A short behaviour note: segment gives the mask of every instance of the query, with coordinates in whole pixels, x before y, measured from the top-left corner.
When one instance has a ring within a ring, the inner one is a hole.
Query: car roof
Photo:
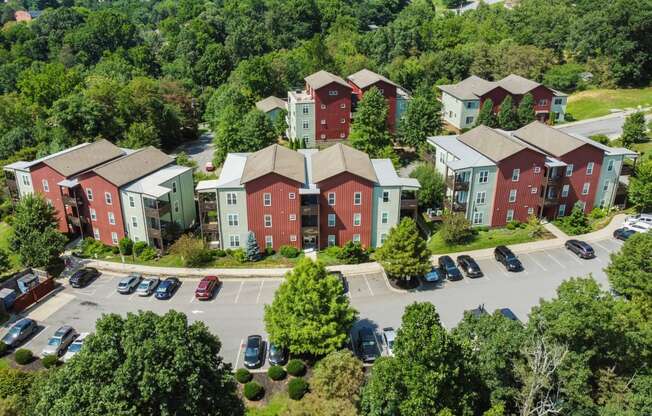
[[[57,329],[57,330],[54,335],[55,336],[61,336],[63,335],[67,332],[73,329],[72,328],[70,325],[64,325]]]
[[[461,259],[465,260],[472,259],[471,256],[467,255],[460,255],[457,257],[459,261]]]
[[[33,322],[33,320],[29,318],[22,318],[14,324],[14,326],[19,327],[23,327],[28,325]]]
[[[395,339],[396,337],[396,333],[394,329],[392,328],[386,328],[384,329],[383,330],[383,334],[384,333],[388,341],[391,341]]]

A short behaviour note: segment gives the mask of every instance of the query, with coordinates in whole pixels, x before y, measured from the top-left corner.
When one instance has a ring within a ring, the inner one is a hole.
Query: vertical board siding
[[[396,86],[390,84],[384,81],[379,81],[363,89],[360,88],[352,82],[348,81],[353,90],[353,94],[357,96],[359,102],[362,100],[364,93],[373,87],[375,87],[382,91],[388,106],[388,110],[387,121],[390,132],[395,132],[397,119],[396,115],[397,99]]]
[[[351,121],[351,88],[333,82],[316,90],[312,90],[312,95],[315,101],[315,140],[342,140],[341,134],[344,133],[344,138],[348,138]],[[330,90],[334,90],[339,93],[335,96],[329,95]],[[326,120],[326,124],[321,124],[321,120]],[[321,109],[323,103],[327,108]],[[322,138],[321,134],[325,134],[325,139]],[[343,103],[346,108],[340,108]],[[342,117],[346,122],[341,123]]]
[[[82,189],[84,204],[83,210],[83,215],[87,217],[92,228],[98,229],[100,233],[100,241],[108,245],[114,245],[111,238],[111,232],[116,232],[119,240],[125,237],[125,229],[122,211],[122,206],[119,189],[114,185],[91,171],[80,176],[79,181]],[[112,205],[105,204],[105,192],[109,192],[112,197]],[[91,221],[90,216],[90,208],[96,209],[97,221]],[[113,212],[115,219],[115,225],[110,225],[108,217],[108,212]],[[87,188],[92,189],[93,195],[93,201],[88,200],[86,193]]]
[[[67,213],[63,203],[61,187],[57,184],[61,181],[65,179],[65,177],[47,165],[42,163],[40,163],[37,168],[31,170],[31,179],[34,192],[41,195],[46,199],[51,201],[53,207],[55,208],[58,219],[58,228],[60,232],[67,233],[71,232],[68,226],[66,217]],[[49,192],[45,192],[43,188],[43,181],[44,179],[48,181]]]
[[[585,212],[589,212],[593,209],[598,188],[601,168],[604,155],[604,151],[589,144],[586,144],[562,156],[560,159],[568,164],[573,164],[573,174],[569,177],[565,177],[565,169],[561,171],[563,176],[559,190],[560,195],[564,184],[569,184],[569,192],[568,197],[559,199],[559,204],[566,204],[566,213],[569,214],[576,202],[585,200],[586,204]],[[590,183],[589,191],[589,195],[581,195],[583,186],[586,182]],[[586,175],[588,162],[593,162],[594,164],[592,175]],[[556,208],[553,215],[555,218],[558,211]]]

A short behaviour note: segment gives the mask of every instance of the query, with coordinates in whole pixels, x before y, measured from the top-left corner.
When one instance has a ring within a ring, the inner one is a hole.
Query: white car
[[[652,225],[652,214],[648,213],[641,213],[643,214],[638,214],[630,216],[628,216],[625,220],[624,224],[625,226],[630,224],[639,223],[645,223],[651,225]]]
[[[79,334],[79,336],[72,342],[68,348],[67,352],[63,356],[61,360],[65,362],[69,360],[80,351],[83,345],[85,339],[89,334],[88,332],[84,332]]]
[[[624,228],[637,232],[642,233],[649,232],[652,228],[652,224],[647,223],[642,221],[637,221],[639,222],[628,223],[624,223]]]
[[[396,333],[394,329],[391,327],[386,327],[388,328],[383,328],[382,334],[383,338],[383,341],[387,348],[388,355],[390,356],[394,356],[393,349],[394,342],[396,337]]]
[[[160,281],[160,279],[156,277],[150,277],[152,278],[147,278],[141,281],[136,290],[137,296],[149,296],[153,294]]]

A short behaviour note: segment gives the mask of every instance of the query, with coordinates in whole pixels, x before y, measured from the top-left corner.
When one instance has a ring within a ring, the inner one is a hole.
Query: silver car
[[[88,332],[84,332],[79,334],[79,335],[70,345],[66,353],[63,356],[61,360],[65,362],[69,360],[80,351],[83,345],[85,339],[89,334]]]
[[[122,294],[128,294],[133,292],[140,284],[142,279],[142,275],[137,273],[133,273],[128,276],[120,281],[118,284],[117,291]]]
[[[61,356],[65,351],[70,344],[74,341],[77,336],[76,331],[70,325],[65,325],[60,327],[48,341],[47,344],[41,353],[41,356],[44,357],[48,355],[52,355]]]
[[[160,279],[156,277],[150,277],[152,278],[147,278],[141,281],[136,290],[136,293],[140,296],[149,296],[153,294],[160,281]]]

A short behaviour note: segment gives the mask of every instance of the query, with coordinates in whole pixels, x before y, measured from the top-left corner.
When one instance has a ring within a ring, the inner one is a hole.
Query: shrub
[[[282,366],[276,365],[272,365],[269,369],[267,373],[270,379],[271,379],[276,381],[284,379],[286,376],[286,371],[284,370]]]
[[[338,246],[330,246],[325,249],[324,252],[327,255],[334,258],[338,258],[341,248]]]
[[[137,241],[139,242],[134,243],[132,250],[133,255],[138,256],[139,258],[142,253],[148,246],[147,242],[141,241]]]
[[[228,254],[227,253],[226,251],[221,249],[216,249],[218,250],[214,250],[214,255],[217,257],[224,257]]]
[[[367,252],[362,245],[358,242],[348,241],[341,249],[338,253],[337,258],[340,261],[346,264],[357,264],[362,263],[368,261],[369,256]]]
[[[248,382],[252,380],[252,375],[249,370],[242,368],[241,368],[236,371],[235,376],[236,380],[240,383],[243,384]]]
[[[23,365],[29,364],[33,359],[33,355],[31,351],[32,350],[24,349],[18,349],[15,353],[15,360],[18,364]]]
[[[82,241],[81,248],[81,252],[82,256],[87,257],[98,257],[103,255],[109,251],[111,247],[105,245],[101,242],[91,237],[87,237]]]
[[[48,355],[43,358],[42,361],[43,366],[48,369],[55,366],[59,363],[59,358],[55,355]]]
[[[308,389],[308,383],[304,379],[300,378],[293,378],[288,384],[288,393],[290,398],[294,400],[300,400],[306,393]]]
[[[518,228],[522,228],[522,225],[524,225],[517,220],[512,220],[506,224],[506,228],[510,230],[514,230]]]
[[[490,228],[489,226],[479,226],[474,228],[478,232],[488,232]]]
[[[594,208],[589,214],[589,218],[593,220],[601,219],[606,217],[608,213],[608,209]]]
[[[449,245],[463,243],[471,239],[473,234],[470,222],[461,214],[450,214],[445,216],[440,230],[441,235],[444,242]]]
[[[199,249],[201,250],[194,251],[190,253],[184,258],[184,262],[185,266],[190,267],[200,267],[206,264],[211,262],[213,259],[213,255],[211,251],[207,249]]]
[[[140,253],[139,258],[144,261],[147,261],[152,260],[156,257],[157,253],[157,251],[153,248],[148,246]]]
[[[285,245],[281,246],[279,251],[282,256],[288,258],[295,258],[299,255],[300,251],[296,247],[288,245]]]
[[[247,260],[246,252],[242,249],[237,249],[232,251],[232,256],[237,262],[242,263],[246,262]]]
[[[232,256],[233,252],[233,250],[229,248],[228,247],[225,251],[225,254],[229,256]]]
[[[258,383],[254,381],[249,381],[251,382],[246,383],[244,387],[244,395],[248,400],[255,401],[260,400],[263,396],[265,392],[263,386]]]
[[[275,254],[274,248],[268,247],[266,248],[265,249],[265,255],[267,256],[271,256]]]
[[[119,246],[120,250],[123,255],[132,255],[133,251],[134,242],[126,236],[119,241]]]
[[[120,250],[119,246],[112,246],[111,249],[111,253],[115,255],[116,255],[120,254]]]
[[[306,368],[304,363],[300,360],[296,359],[291,359],[288,363],[286,367],[288,373],[294,376],[301,376],[305,374],[305,372]]]
[[[8,349],[8,347],[4,342],[0,342],[0,356],[1,356],[5,355]]]

